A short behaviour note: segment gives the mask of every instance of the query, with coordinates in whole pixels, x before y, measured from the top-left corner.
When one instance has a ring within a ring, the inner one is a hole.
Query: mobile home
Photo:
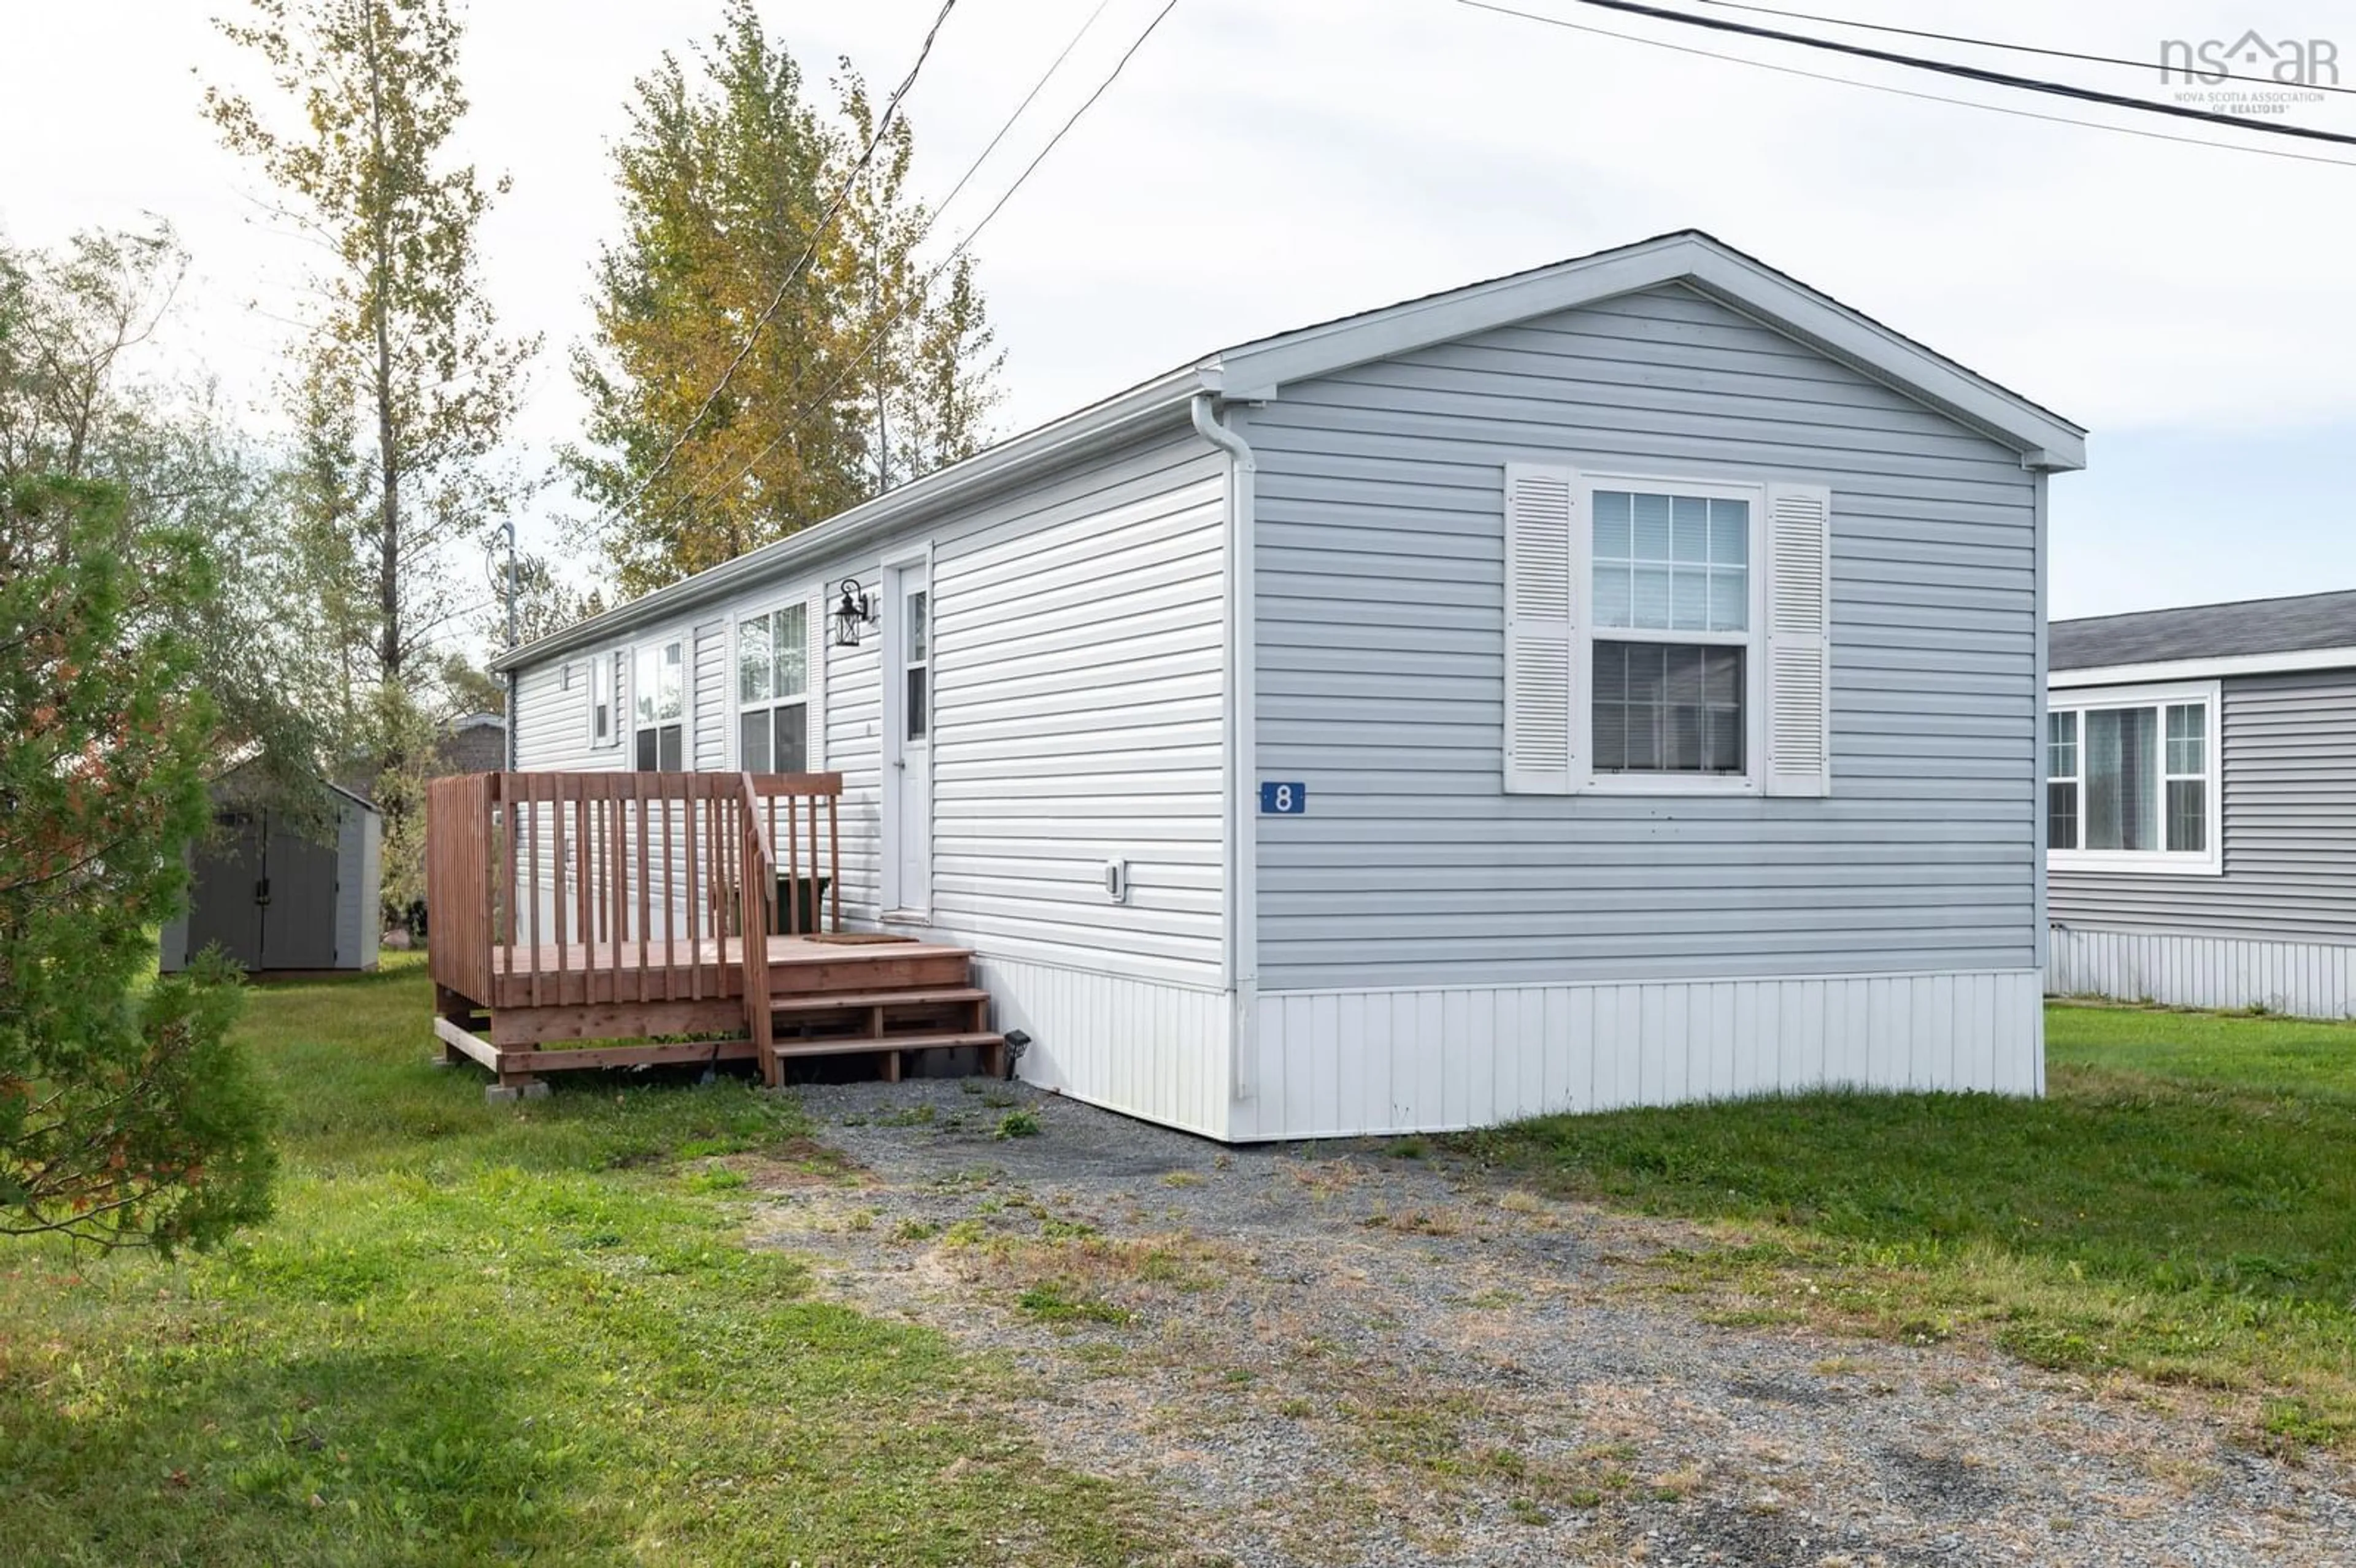
[[[1135,1115],[1234,1141],[1460,1127],[1535,1114],[1837,1084],[2035,1093],[2041,1087],[2043,607],[2048,475],[2083,466],[2081,428],[1711,237],[1689,230],[1226,348],[510,655],[517,767],[577,773],[646,769],[840,773],[840,895],[851,923],[969,950],[1000,1029],[1026,1034],[1025,1079]]]

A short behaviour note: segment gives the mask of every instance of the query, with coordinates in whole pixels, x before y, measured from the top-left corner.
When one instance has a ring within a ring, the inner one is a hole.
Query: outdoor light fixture
[[[862,625],[874,624],[877,618],[869,595],[853,578],[845,578],[841,586],[841,596],[833,613],[834,625],[834,645],[842,648],[854,648],[860,645]]]

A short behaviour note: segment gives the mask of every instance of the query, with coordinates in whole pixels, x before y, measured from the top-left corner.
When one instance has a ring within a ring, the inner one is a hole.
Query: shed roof
[[[1027,432],[787,537],[493,658],[495,671],[528,666],[679,614],[762,574],[797,569],[885,530],[946,511],[959,500],[1018,483],[1030,465],[1096,452],[1183,413],[1190,399],[1206,393],[1230,402],[1275,400],[1284,386],[1515,323],[1672,284],[1693,289],[1929,406],[2019,453],[2024,467],[2063,471],[2084,466],[2084,429],[1702,231],[1687,229],[1236,345]]]
[[[2356,590],[2172,608],[2053,622],[2049,628],[2049,665],[2056,671],[2356,647]]]

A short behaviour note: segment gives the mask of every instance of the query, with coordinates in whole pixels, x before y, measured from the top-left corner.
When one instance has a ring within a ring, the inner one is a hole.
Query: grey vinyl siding
[[[376,816],[348,801],[339,801],[337,849],[336,962],[340,968],[372,968],[376,965],[380,916],[377,869],[380,863]]]
[[[723,605],[695,611],[694,765],[734,766],[728,631],[734,619],[853,578],[875,591],[884,563],[930,545],[933,642],[931,928],[988,957],[1205,986],[1219,984],[1223,960],[1224,458],[1181,422],[1095,458],[1039,466],[1021,484],[858,549],[734,591]],[[840,810],[843,914],[862,926],[881,918],[883,646],[900,629],[887,622],[850,650],[826,645],[812,722],[826,768],[844,775]],[[622,766],[622,753],[588,750],[584,673],[561,691],[554,660],[519,672],[518,734],[526,769]],[[1115,857],[1130,862],[1131,896],[1117,905],[1102,892],[1102,862]]]
[[[1114,970],[1135,976],[1216,985],[1220,976],[1223,914],[1224,460],[1189,430],[1031,489],[991,518],[934,533],[933,907],[935,923],[993,956]],[[1103,891],[1106,859],[1129,861],[1130,897],[1116,904]]]
[[[2220,684],[2222,875],[2211,877],[2056,870],[2050,875],[2050,918],[2058,924],[2303,942],[2356,943],[2356,669],[2229,678]]]
[[[1669,286],[1283,388],[1245,427],[1258,455],[1258,776],[1308,784],[1307,816],[1258,818],[1259,984],[1269,989],[2029,968],[2036,963],[2036,524],[2034,480],[2011,451],[1694,292]],[[1572,461],[1669,475],[1827,484],[1833,502],[1833,796],[1827,799],[1506,795],[1503,791],[1503,467],[1512,461]]]

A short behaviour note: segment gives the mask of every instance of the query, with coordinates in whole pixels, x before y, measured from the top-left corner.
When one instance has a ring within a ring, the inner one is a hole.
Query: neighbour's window
[[[806,770],[808,754],[808,606],[795,603],[763,614],[740,620],[736,630],[739,767],[751,772],[795,773]]]
[[[1592,493],[1591,734],[1595,773],[1743,775],[1751,769],[1747,751],[1748,662],[1751,656],[1751,505],[1740,497],[1599,488]]]
[[[2079,830],[2078,729],[2080,715],[2074,711],[2056,710],[2048,714],[2046,808],[2049,848],[2076,848]]]
[[[2047,841],[2057,866],[2087,869],[2211,870],[2219,869],[2216,752],[2212,738],[2217,703],[2214,687],[2104,693],[2094,690],[2057,695],[2049,719],[2046,749]]]
[[[637,771],[676,772],[684,770],[685,695],[684,639],[676,639],[660,644],[643,645],[637,650],[633,681],[635,764]]]

